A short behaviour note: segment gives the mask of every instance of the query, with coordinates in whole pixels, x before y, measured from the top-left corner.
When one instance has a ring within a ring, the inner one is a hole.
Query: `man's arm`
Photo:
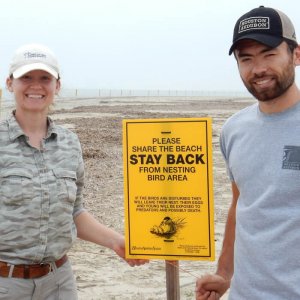
[[[227,222],[226,224],[223,242],[222,250],[219,259],[218,263],[217,274],[227,279],[231,280],[233,275],[234,263],[234,246],[235,238],[236,216],[236,209],[237,203],[239,196],[239,191],[235,183],[232,181],[232,202],[228,212]]]
[[[236,214],[236,209],[237,203],[239,196],[239,191],[235,183],[232,181],[232,202],[228,212],[228,215],[225,230],[222,249],[218,262],[216,274],[212,275],[207,275],[197,280],[196,285],[196,300],[203,300],[207,299],[211,300],[218,299],[223,295],[230,286],[230,282],[233,275],[234,269],[234,248],[235,236]]]

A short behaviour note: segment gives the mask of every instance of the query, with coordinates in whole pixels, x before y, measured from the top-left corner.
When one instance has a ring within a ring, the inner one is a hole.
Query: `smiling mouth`
[[[266,79],[264,80],[260,80],[255,82],[255,84],[259,85],[263,85],[269,83],[270,81],[270,79]]]
[[[42,99],[46,96],[42,95],[30,94],[26,94],[26,97],[33,99]]]
[[[273,82],[274,82],[274,78],[272,77],[268,77],[270,78],[258,79],[253,80],[253,85],[254,85],[259,88],[270,88],[268,87],[272,86]]]

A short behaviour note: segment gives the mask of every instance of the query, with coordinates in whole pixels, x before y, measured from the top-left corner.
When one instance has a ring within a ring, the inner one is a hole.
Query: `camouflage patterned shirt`
[[[63,256],[70,248],[77,235],[76,227],[73,219],[84,210],[83,206],[82,193],[84,182],[84,167],[80,143],[76,134],[67,129],[54,124],[52,120],[48,118],[49,123],[47,136],[44,140],[40,150],[33,147],[28,143],[28,139],[20,127],[13,114],[6,120],[0,122],[0,260],[14,264],[30,264],[56,260]]]

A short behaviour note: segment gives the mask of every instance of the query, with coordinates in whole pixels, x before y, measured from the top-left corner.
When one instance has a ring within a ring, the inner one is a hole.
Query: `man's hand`
[[[219,275],[215,274],[213,275],[206,275],[197,280],[196,285],[196,300],[218,300],[227,290],[230,286],[230,280],[227,280],[223,277]]]

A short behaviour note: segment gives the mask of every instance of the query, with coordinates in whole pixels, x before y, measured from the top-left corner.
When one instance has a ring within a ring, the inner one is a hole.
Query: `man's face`
[[[260,101],[270,101],[284,94],[294,82],[295,76],[295,67],[292,54],[288,48],[288,46],[285,42],[281,43],[277,48],[272,48],[252,40],[245,40],[240,42],[235,52],[241,78],[244,84],[248,90],[254,97]]]

